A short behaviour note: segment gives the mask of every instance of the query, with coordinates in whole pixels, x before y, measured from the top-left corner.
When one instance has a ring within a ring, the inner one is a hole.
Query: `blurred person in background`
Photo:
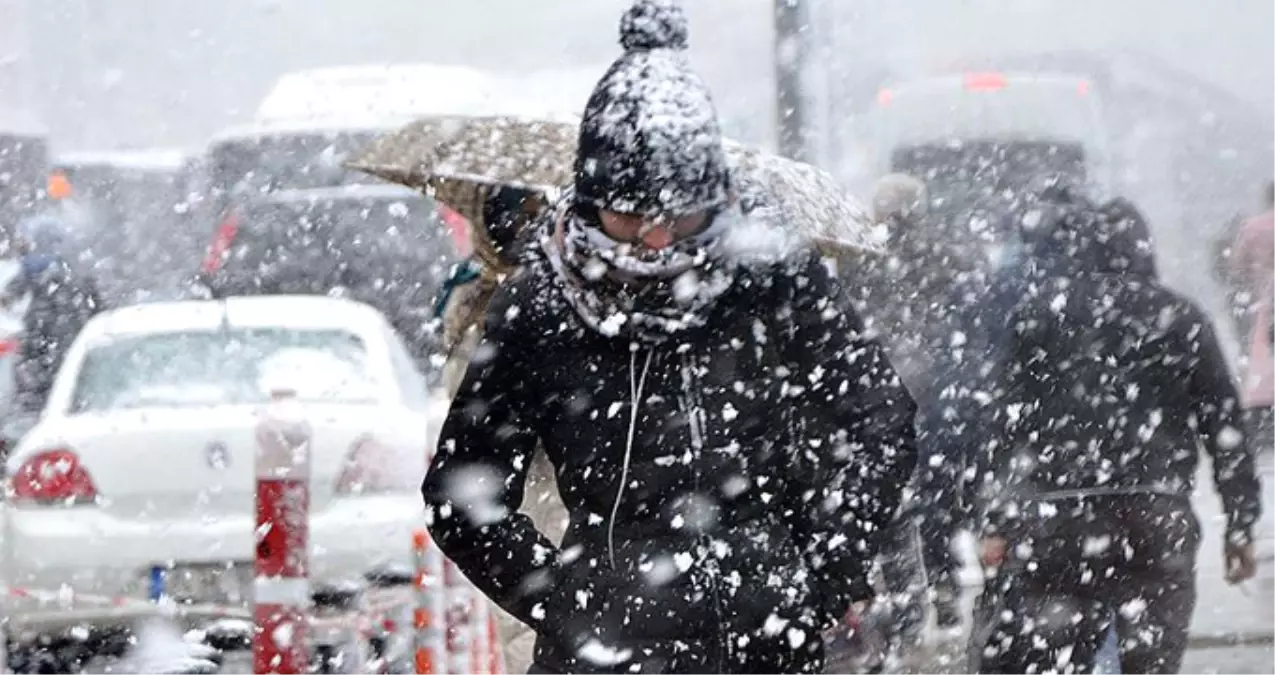
[[[937,383],[939,369],[947,367],[949,301],[955,285],[979,266],[968,259],[969,243],[955,240],[961,235],[949,219],[930,217],[926,185],[914,177],[896,173],[880,178],[871,201],[873,220],[887,229],[889,236],[886,254],[866,259],[859,286],[851,291],[868,330],[886,345],[890,358],[917,404],[918,465],[895,534],[886,540],[897,544],[884,554],[890,559],[906,560],[908,547],[917,539],[909,526],[918,527],[924,565],[938,626],[945,629],[960,625],[958,562],[951,543],[961,521],[959,502],[962,464],[942,446],[934,428],[941,423]],[[905,636],[912,631],[911,623],[925,617],[912,607],[903,613],[899,627]],[[908,580],[896,560],[886,579]],[[891,595],[906,599],[906,591],[896,587]]]
[[[495,292],[485,329],[442,431],[437,455],[422,486],[431,532],[442,551],[487,595],[538,633],[533,672],[822,672],[824,661],[822,631],[872,595],[867,579],[881,530],[891,521],[914,462],[913,403],[879,345],[866,337],[829,271],[815,255],[769,264],[745,264],[732,257],[723,238],[743,223],[711,95],[686,58],[688,30],[680,5],[664,0],[638,0],[620,22],[624,53],[598,82],[580,124],[574,185],[559,204],[532,260]],[[559,548],[519,512],[530,461],[539,443],[553,464],[571,523]]]
[[[1275,343],[1275,233],[1275,181],[1266,186],[1264,198],[1264,211],[1246,220],[1236,234],[1229,263],[1238,296],[1244,300],[1243,312],[1248,319],[1242,327],[1240,338],[1245,347],[1245,356],[1241,370],[1244,379],[1241,388],[1247,428],[1267,448],[1272,434],[1272,407],[1275,403],[1275,361],[1272,357],[1272,347]]]
[[[994,431],[979,442],[977,479],[983,488],[981,559],[990,570],[970,649],[980,673],[1046,672],[1065,662],[1079,672],[1090,672],[1111,625],[1116,624],[1122,672],[1178,672],[1195,603],[1195,560],[1201,536],[1191,502],[1201,442],[1209,453],[1227,519],[1224,553],[1228,582],[1238,583],[1255,575],[1252,528],[1260,514],[1260,495],[1251,448],[1242,430],[1237,394],[1208,317],[1196,305],[1159,283],[1147,222],[1132,204],[1120,198],[1099,207],[1069,188],[1041,199],[1039,209],[1024,219],[1026,284],[1018,284],[1011,311],[997,321],[1003,338],[984,384],[986,406],[965,425]]]
[[[38,215],[23,221],[18,228],[19,271],[0,293],[0,305],[7,309],[29,296],[29,302],[23,316],[23,328],[15,370],[14,408],[19,413],[37,413],[42,409],[64,355],[87,321],[104,307],[95,279],[88,271],[81,269],[73,253],[72,235],[64,221],[52,215]]]

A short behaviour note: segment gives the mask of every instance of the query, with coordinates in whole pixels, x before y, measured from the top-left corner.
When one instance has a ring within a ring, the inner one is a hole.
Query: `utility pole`
[[[807,35],[808,17],[806,0],[774,0],[775,68],[777,118],[780,154],[795,160],[806,161],[808,157],[806,138],[807,118],[802,80],[809,54]]]

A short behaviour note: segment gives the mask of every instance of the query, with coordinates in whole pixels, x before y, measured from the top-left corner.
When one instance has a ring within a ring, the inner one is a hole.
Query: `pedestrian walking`
[[[867,580],[882,529],[892,520],[914,462],[913,403],[879,344],[866,338],[835,279],[814,255],[766,264],[734,261],[723,240],[745,216],[739,210],[710,93],[686,59],[688,28],[680,6],[661,0],[638,0],[621,20],[622,55],[602,77],[587,104],[580,129],[574,184],[553,214],[534,257],[497,290],[487,314],[485,331],[450,410],[433,466],[422,484],[432,535],[442,549],[481,590],[538,634],[533,672],[821,672],[823,665],[822,631],[872,594]],[[518,511],[532,451],[543,445],[571,520],[561,546],[555,546]]]

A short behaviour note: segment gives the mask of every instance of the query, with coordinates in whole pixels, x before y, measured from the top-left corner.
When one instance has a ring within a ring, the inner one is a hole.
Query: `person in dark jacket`
[[[687,28],[680,7],[667,1],[638,0],[621,20],[622,55],[603,76],[588,102],[580,129],[575,181],[526,263],[496,291],[487,316],[485,332],[451,408],[422,488],[430,531],[440,548],[487,596],[538,633],[532,672],[821,672],[823,630],[872,593],[866,581],[881,528],[891,520],[914,462],[913,403],[878,344],[865,338],[825,265],[813,256],[786,264],[738,263],[724,240],[741,221],[710,95],[685,58]],[[552,463],[570,524],[559,548],[517,511],[537,441]]]
[[[960,503],[963,464],[945,447],[940,429],[948,423],[942,417],[939,373],[948,367],[952,336],[948,314],[954,306],[950,300],[956,288],[981,277],[988,263],[982,253],[986,245],[961,221],[971,219],[971,210],[943,216],[930,213],[926,184],[907,174],[890,174],[879,180],[872,202],[874,220],[890,230],[890,242],[887,255],[871,259],[859,274],[866,281],[857,288],[858,308],[866,318],[869,329],[880,335],[899,374],[918,403],[917,432],[920,457],[913,481],[915,498],[906,503],[902,517],[919,528],[926,575],[938,627],[949,628],[960,624],[959,561],[951,544],[962,519]],[[890,540],[911,542],[916,536],[902,531]],[[901,598],[908,595],[901,590],[893,594]],[[913,620],[925,614],[911,611]],[[906,632],[908,620],[898,627]],[[908,578],[896,573],[895,579]]]
[[[1150,235],[1144,219],[1132,204],[1119,198],[1100,207],[1072,194],[1025,233],[1031,280],[1000,327],[1007,331],[980,426],[1003,430],[981,447],[980,478],[989,489],[982,544],[983,563],[998,569],[988,586],[975,641],[980,673],[1044,672],[1065,667],[1089,673],[1111,623],[1116,622],[1122,672],[1178,672],[1195,601],[1195,559],[1201,535],[1190,501],[1201,441],[1212,458],[1215,482],[1227,515],[1225,555],[1232,584],[1253,576],[1252,528],[1261,512],[1252,452],[1243,434],[1236,392],[1208,317],[1192,302],[1162,285],[1157,279]]]
[[[14,410],[24,413],[35,413],[42,409],[64,355],[80,331],[91,317],[103,309],[103,302],[96,283],[91,275],[76,268],[68,256],[70,234],[63,222],[51,216],[36,216],[19,225],[20,269],[0,294],[0,306],[9,307],[29,294],[30,300],[23,318],[23,333],[14,372]]]

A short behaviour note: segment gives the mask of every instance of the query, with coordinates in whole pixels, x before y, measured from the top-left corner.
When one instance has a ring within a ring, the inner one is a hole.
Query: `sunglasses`
[[[683,216],[661,216],[651,217],[600,211],[597,222],[601,229],[608,237],[621,243],[634,244],[642,244],[650,234],[658,230],[667,234],[671,240],[675,242],[694,237],[706,231],[717,215],[716,211],[709,211]]]

